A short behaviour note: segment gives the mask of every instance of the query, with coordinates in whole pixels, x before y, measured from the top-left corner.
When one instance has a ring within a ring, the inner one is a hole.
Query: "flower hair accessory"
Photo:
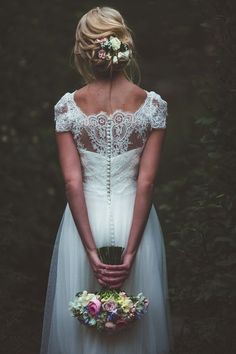
[[[121,61],[129,61],[130,58],[132,54],[132,52],[129,48],[128,44],[121,42],[118,37],[110,36],[109,38],[103,37],[105,38],[96,39],[95,42],[100,44],[101,49],[98,52],[98,58],[104,60],[112,60],[113,64],[117,64]]]

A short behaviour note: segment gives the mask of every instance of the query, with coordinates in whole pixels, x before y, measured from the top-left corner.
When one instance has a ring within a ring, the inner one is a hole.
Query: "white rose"
[[[116,37],[112,37],[110,40],[111,45],[113,50],[115,51],[119,49],[120,49],[121,43],[121,41]]]

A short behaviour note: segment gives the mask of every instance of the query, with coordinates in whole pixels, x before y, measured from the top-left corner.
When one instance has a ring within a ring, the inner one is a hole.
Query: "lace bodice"
[[[116,156],[132,149],[144,146],[151,129],[158,128],[166,128],[167,102],[162,99],[161,96],[153,91],[148,92],[144,102],[136,112],[125,112],[121,110],[116,110],[111,116],[105,112],[100,112],[96,114],[87,115],[79,108],[74,99],[74,92],[68,92],[59,100],[55,106],[55,128],[57,132],[71,131],[77,147],[79,151],[82,149],[99,153],[105,156],[109,155]]]
[[[100,112],[96,114],[86,115],[75,102],[74,97],[74,92],[68,92],[55,104],[55,130],[58,132],[71,132],[78,151],[80,156],[83,176],[83,186],[85,192],[95,194],[102,198],[106,198],[108,207],[111,245],[115,245],[113,216],[112,215],[112,206],[113,198],[118,194],[122,195],[135,192],[141,154],[150,133],[152,129],[166,129],[167,103],[160,95],[153,91],[147,92],[147,96],[143,104],[134,112],[126,112],[121,110],[117,110],[111,114],[104,112]]]

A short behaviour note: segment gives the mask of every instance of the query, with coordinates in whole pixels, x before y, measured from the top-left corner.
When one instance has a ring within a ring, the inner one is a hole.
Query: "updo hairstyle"
[[[129,29],[119,11],[109,7],[97,7],[92,9],[82,16],[77,26],[75,35],[74,58],[75,66],[84,79],[86,83],[94,81],[97,76],[111,77],[114,71],[123,71],[126,76],[130,81],[134,81],[135,77],[139,82],[140,78],[140,72],[139,67],[135,58],[135,49],[133,40],[131,34],[131,30]],[[96,41],[97,39],[108,38],[111,36],[117,37],[123,44],[127,46],[132,54],[127,60],[120,60],[114,64],[112,60],[103,59],[99,58],[98,53],[101,48],[100,43]]]

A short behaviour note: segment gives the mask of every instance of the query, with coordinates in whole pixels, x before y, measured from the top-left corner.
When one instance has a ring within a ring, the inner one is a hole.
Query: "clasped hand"
[[[89,252],[89,259],[95,275],[100,285],[109,287],[111,289],[117,289],[121,288],[124,282],[128,277],[130,273],[134,259],[134,255],[132,255],[126,252],[123,253],[121,258],[122,264],[118,265],[113,265],[102,263],[96,251]]]

